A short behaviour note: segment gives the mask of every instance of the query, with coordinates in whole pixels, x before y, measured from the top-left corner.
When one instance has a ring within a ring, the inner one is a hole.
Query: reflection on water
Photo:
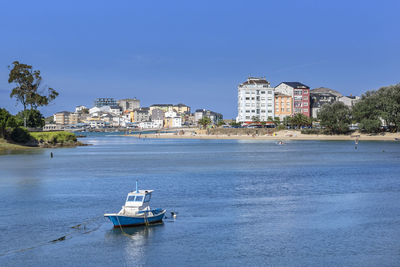
[[[148,245],[149,240],[151,240],[153,235],[157,234],[157,232],[161,231],[160,227],[164,227],[164,225],[161,221],[161,223],[152,224],[146,227],[147,226],[128,227],[114,228],[106,232],[105,237],[107,239],[111,239],[118,240],[123,243],[123,250],[125,253],[125,257],[127,262],[143,262],[145,257],[146,249]]]

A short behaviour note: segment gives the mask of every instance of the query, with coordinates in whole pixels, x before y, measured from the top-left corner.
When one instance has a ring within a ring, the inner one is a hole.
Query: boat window
[[[142,202],[143,200],[143,196],[136,196],[136,197],[135,201],[138,202]]]
[[[151,194],[146,194],[144,202],[149,202],[151,197]]]
[[[135,201],[134,198],[135,200],[135,196],[129,196],[127,201]]]

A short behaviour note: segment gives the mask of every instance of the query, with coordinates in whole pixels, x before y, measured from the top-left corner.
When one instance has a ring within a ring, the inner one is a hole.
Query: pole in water
[[[136,193],[140,192],[138,190],[138,181],[136,179]]]
[[[52,159],[53,157],[53,153],[51,151],[50,156]]]

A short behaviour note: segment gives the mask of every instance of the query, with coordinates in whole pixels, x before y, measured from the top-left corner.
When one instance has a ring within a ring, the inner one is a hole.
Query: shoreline
[[[161,139],[183,139],[218,140],[260,140],[283,141],[300,140],[304,141],[308,140],[313,141],[354,141],[358,139],[360,141],[398,141],[394,138],[398,138],[400,142],[400,133],[385,133],[385,135],[372,135],[364,134],[342,135],[325,135],[307,134],[303,134],[299,131],[281,131],[273,135],[238,135],[216,134],[209,134],[201,133],[193,134],[193,132],[186,133],[180,135],[172,133],[158,133],[152,134],[132,135],[126,135],[126,136],[138,138]]]
[[[87,146],[89,145],[78,141],[72,144],[70,143],[64,143],[66,144],[58,143],[54,145],[44,144],[42,144],[33,146],[31,145],[24,145],[8,142],[8,141],[4,139],[0,139],[0,154],[2,153],[16,151],[29,150],[45,148],[69,148],[81,146]]]

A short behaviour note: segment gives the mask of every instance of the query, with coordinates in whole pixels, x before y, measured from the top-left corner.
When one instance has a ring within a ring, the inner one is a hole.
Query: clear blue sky
[[[194,109],[205,108],[220,112],[228,119],[236,117],[237,101],[237,85],[245,80],[249,75],[266,77],[274,86],[283,81],[299,81],[314,88],[323,86],[338,90],[344,94],[358,95],[365,91],[400,82],[400,23],[399,19],[400,1],[353,1],[349,0],[321,1],[248,1],[96,1],[1,1],[0,9],[0,105],[15,113],[23,107],[8,97],[12,86],[7,83],[9,65],[15,60],[32,65],[43,72],[44,83],[58,90],[61,94],[54,103],[41,110],[47,116],[58,111],[73,110],[76,105],[92,106],[95,98],[102,97],[126,98],[139,97],[143,106],[159,103],[185,103]]]

